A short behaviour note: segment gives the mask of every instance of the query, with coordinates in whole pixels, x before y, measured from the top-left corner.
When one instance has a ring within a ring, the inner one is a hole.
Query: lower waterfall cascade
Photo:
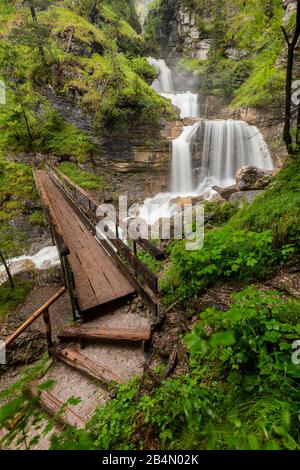
[[[187,91],[176,92],[172,72],[163,59],[148,58],[149,63],[155,67],[159,73],[158,77],[152,84],[153,89],[162,96],[171,100],[172,104],[179,108],[181,120],[187,117],[199,119],[193,125],[185,126],[180,136],[172,141],[172,151],[169,192],[160,193],[152,198],[148,198],[140,210],[140,216],[150,224],[163,217],[170,217],[176,209],[175,197],[199,196],[205,193],[205,197],[209,199],[214,193],[213,186],[225,187],[235,184],[236,172],[242,166],[251,165],[270,170],[275,168],[266,143],[258,128],[240,120],[200,120],[198,100],[198,95]]]

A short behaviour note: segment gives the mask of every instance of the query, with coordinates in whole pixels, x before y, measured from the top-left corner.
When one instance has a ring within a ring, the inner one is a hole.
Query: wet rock
[[[199,119],[190,117],[186,117],[182,120],[184,125],[185,126],[189,126],[193,125],[197,122],[199,122]]]
[[[232,194],[233,194],[239,191],[238,190],[237,185],[233,185],[228,187],[223,188],[221,187],[215,186],[214,185],[212,189],[218,193],[223,199],[228,200]]]
[[[261,169],[252,165],[244,166],[239,169],[236,175],[237,189],[240,191],[244,191],[265,189],[269,184],[273,175],[274,175],[274,170],[269,170]]]
[[[250,202],[254,202],[252,201],[264,191],[262,190],[254,190],[250,191],[243,191],[237,192],[231,195],[229,199],[230,202],[237,203]]]

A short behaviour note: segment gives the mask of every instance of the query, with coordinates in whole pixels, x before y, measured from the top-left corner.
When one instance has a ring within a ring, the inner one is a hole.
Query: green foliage
[[[97,410],[88,426],[89,435],[93,442],[92,449],[199,449],[240,450],[299,449],[299,423],[300,401],[298,397],[297,382],[300,372],[299,367],[291,364],[292,342],[299,337],[300,327],[299,320],[300,306],[299,302],[284,300],[280,293],[256,291],[252,286],[234,296],[234,301],[228,312],[220,312],[215,309],[209,309],[202,313],[192,332],[184,340],[190,352],[189,373],[180,377],[163,380],[160,386],[147,387],[143,394],[139,394],[139,382],[134,381],[119,388],[115,399]],[[56,448],[68,448],[72,441],[67,436],[64,440],[56,437]]]
[[[35,151],[53,153],[64,158],[73,158],[79,161],[87,160],[95,150],[95,146],[85,134],[69,123],[64,122],[51,108],[48,98],[48,91],[70,98],[74,97],[78,106],[91,117],[96,134],[106,133],[115,126],[125,125],[128,121],[157,122],[163,113],[172,115],[172,109],[169,103],[155,93],[148,84],[152,81],[155,71],[142,56],[144,40],[138,33],[139,26],[132,0],[125,0],[109,2],[95,1],[65,1],[40,2],[36,8],[37,22],[33,22],[26,2],[14,8],[3,7],[4,18],[1,33],[0,61],[1,73],[0,78],[5,80],[7,87],[7,105],[0,108],[0,148],[6,152]]]
[[[181,0],[178,5],[190,8],[195,14],[196,24],[200,32],[201,37],[210,38],[211,44],[207,60],[194,59],[193,49],[187,47],[178,65],[180,70],[194,75],[198,84],[199,90],[203,93],[216,96],[238,108],[245,106],[259,106],[274,105],[274,100],[283,101],[285,72],[277,63],[284,50],[284,40],[280,28],[284,14],[284,10],[281,0],[273,0],[266,2],[262,0],[252,0],[245,2],[241,0],[235,0],[228,2],[221,0],[206,3],[201,1],[186,2]],[[202,19],[206,16],[210,17],[209,24]],[[167,0],[162,0],[161,4],[167,5]],[[159,10],[162,17],[162,7],[161,5]],[[161,27],[158,31],[165,31]]]
[[[144,251],[140,250],[138,250],[137,255],[140,260],[156,275],[158,275],[160,271],[161,267],[161,262],[158,260],[157,260],[150,254]]]
[[[198,295],[214,282],[221,279],[232,278],[238,280],[248,281],[254,278],[263,277],[271,266],[276,260],[276,254],[273,250],[271,233],[268,229],[260,233],[246,230],[234,230],[226,226],[208,232],[205,237],[204,247],[200,250],[192,251],[185,250],[185,242],[175,243],[171,253],[172,265],[161,285],[162,289],[166,296],[165,301],[169,302],[178,299],[184,300]]]
[[[1,437],[0,442],[1,446],[13,446],[15,448],[20,445],[27,450],[31,449],[38,444],[41,437],[45,437],[53,430],[54,422],[64,411],[67,406],[74,406],[79,403],[79,399],[71,396],[62,406],[55,416],[51,419],[39,408],[38,397],[31,397],[28,392],[28,387],[32,385],[36,380],[44,376],[49,366],[48,356],[46,354],[43,359],[32,366],[25,369],[22,374],[21,378],[0,393],[0,400],[5,401],[0,408],[0,427],[6,430]],[[53,380],[49,380],[37,385],[37,392],[48,391],[54,386]],[[67,428],[64,432],[71,434],[71,430]]]
[[[118,390],[117,398],[108,403],[105,407],[100,407],[95,413],[88,427],[92,436],[97,449],[117,449],[128,450],[134,447],[129,443],[127,438],[132,434],[134,427],[134,422],[138,412],[137,408],[133,406],[135,397],[137,392],[137,381],[133,381],[126,385],[121,385]]]
[[[92,154],[95,149],[94,145],[86,134],[71,124],[68,124],[53,111],[45,112],[45,120],[40,128],[39,138],[38,142],[41,147],[45,149],[45,151],[67,159],[72,158],[80,162],[83,162],[89,160]]]
[[[0,287],[0,326],[6,315],[18,305],[32,288],[32,283],[26,281],[22,281],[16,278],[14,281],[15,286],[13,291],[8,283],[2,284]]]
[[[216,225],[222,224],[228,221],[238,210],[237,204],[233,203],[227,201],[222,204],[217,201],[206,201],[204,204],[204,209],[205,213],[211,215],[210,221]]]
[[[270,187],[251,204],[246,205],[235,215],[231,221],[231,226],[234,228],[242,227],[256,231],[261,231],[268,227],[271,231],[273,243],[276,247],[280,247],[284,245],[294,245],[296,252],[299,247],[300,235],[300,197],[299,193],[300,177],[300,164],[299,159],[285,166],[274,178]]]
[[[66,162],[59,165],[59,169],[67,176],[77,184],[85,189],[92,190],[98,190],[103,188],[103,182],[100,177],[93,174],[87,171],[80,169],[78,165],[74,163],[70,162]]]
[[[35,188],[33,175],[30,167],[24,164],[11,162],[0,159],[0,208],[2,215],[0,218],[0,224],[2,218],[6,223],[15,216],[22,213],[25,209],[26,205],[36,200],[38,196]]]
[[[45,221],[43,212],[41,211],[43,210],[37,210],[33,212],[28,216],[28,218],[29,222],[33,225],[41,225],[39,226],[45,225]]]
[[[131,60],[131,64],[134,72],[142,78],[149,84],[151,84],[157,76],[157,70],[152,66],[150,64],[146,58],[144,57],[136,57]]]
[[[293,365],[291,361],[291,343],[299,337],[300,329],[299,317],[300,309],[300,303],[291,301],[287,302],[277,292],[259,292],[253,287],[249,287],[243,291],[233,296],[234,303],[226,314],[212,308],[201,314],[201,318],[191,334],[187,336],[186,342],[192,352],[207,360],[215,361],[219,374],[226,378],[230,384],[238,384],[242,390],[249,392],[267,392],[270,385],[278,380],[278,374],[286,375],[290,377],[300,377],[300,369]]]

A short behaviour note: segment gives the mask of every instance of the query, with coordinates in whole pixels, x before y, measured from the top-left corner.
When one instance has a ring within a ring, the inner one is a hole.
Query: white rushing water
[[[47,269],[47,268],[59,265],[60,262],[58,252],[56,246],[49,246],[41,249],[35,255],[31,256],[24,255],[10,259],[8,262],[10,267],[10,270],[13,275],[23,272],[29,269],[35,268],[39,270]],[[7,278],[4,266],[0,265],[0,285],[7,281]]]
[[[170,191],[158,194],[152,198],[147,199],[139,214],[151,224],[159,218],[171,216],[177,208],[174,202],[177,196],[198,196],[205,193],[208,198],[215,192],[211,189],[214,185],[225,187],[235,184],[237,170],[244,165],[253,165],[265,169],[273,169],[274,167],[271,156],[262,135],[256,127],[250,125],[243,121],[233,120],[200,120],[193,125],[184,127],[181,135],[172,142],[171,176],[170,181]],[[149,62],[158,70],[159,75],[152,85],[153,89],[165,97],[170,99],[174,105],[180,109],[181,118],[190,117],[199,119],[198,95],[188,91],[176,93],[172,73],[164,60],[149,58]]]
[[[190,92],[191,91],[185,91],[175,92],[175,85],[174,87],[172,72],[163,59],[148,58],[149,63],[155,67],[159,73],[158,78],[153,82],[152,87],[157,92],[162,96],[166,98],[171,100],[172,104],[177,107],[180,111],[180,116],[182,119],[186,117],[192,117],[197,118],[199,115],[198,99],[198,95]]]
[[[203,140],[204,138],[202,158],[200,165],[199,184],[197,191],[201,193],[215,185],[223,187],[229,186],[236,183],[236,171],[243,166],[252,165],[265,169],[273,169],[274,167],[270,153],[262,135],[257,127],[248,125],[245,121],[225,120],[211,120],[199,125],[204,129]],[[201,168],[203,171],[201,176]]]
[[[185,127],[181,135],[172,142],[172,154],[171,177],[171,193],[179,195],[190,194],[194,191],[192,165],[192,143],[194,140],[199,127],[198,122],[194,125]]]

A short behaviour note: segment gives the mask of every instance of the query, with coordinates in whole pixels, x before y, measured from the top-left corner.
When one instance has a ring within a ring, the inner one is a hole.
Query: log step
[[[65,329],[58,337],[59,339],[64,340],[82,340],[82,339],[94,341],[116,341],[137,342],[141,342],[150,340],[151,331],[150,327],[148,328],[131,329],[125,328],[83,328],[79,326],[75,326]]]
[[[41,391],[35,386],[30,386],[28,391],[31,396],[38,399],[41,408],[45,410],[50,416],[54,417],[56,421],[63,425],[67,425],[81,429],[85,429],[86,422],[80,417],[72,410],[68,407],[64,407],[62,413],[63,402],[61,401],[48,391]]]
[[[70,348],[65,347],[62,345],[55,345],[49,348],[49,353],[70,366],[89,377],[90,378],[98,380],[105,385],[110,385],[112,382],[123,383],[123,381],[107,368],[100,365],[90,359],[89,358]]]

